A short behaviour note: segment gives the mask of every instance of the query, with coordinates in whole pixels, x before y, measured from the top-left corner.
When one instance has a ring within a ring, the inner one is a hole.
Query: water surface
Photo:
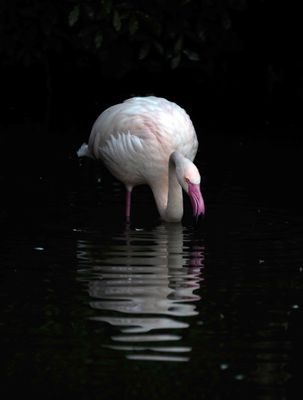
[[[303,221],[297,210],[277,202],[274,207],[268,205],[275,194],[269,195],[261,202],[242,179],[244,172],[229,168],[220,174],[211,163],[200,165],[206,171],[202,182],[206,188],[207,218],[197,226],[192,223],[187,202],[183,224],[164,224],[159,221],[149,191],[138,189],[135,196],[133,220],[130,226],[123,223],[123,191],[118,183],[88,164],[79,169],[75,161],[68,160],[62,176],[38,173],[5,178],[7,187],[17,186],[2,210],[3,232],[1,251],[1,387],[7,398],[20,391],[35,398],[61,398],[68,396],[84,399],[138,398],[143,399],[290,399],[294,398],[299,381],[301,338],[303,263],[302,251]],[[259,183],[265,194],[266,184],[264,180]]]

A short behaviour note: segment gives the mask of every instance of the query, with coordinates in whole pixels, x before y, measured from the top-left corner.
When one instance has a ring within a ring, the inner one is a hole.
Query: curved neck
[[[160,215],[163,220],[169,222],[178,222],[182,219],[183,213],[183,202],[182,189],[177,179],[176,174],[176,167],[183,157],[179,152],[175,152],[171,154],[169,159],[168,174],[161,179],[161,177],[156,183],[151,185],[151,186]]]

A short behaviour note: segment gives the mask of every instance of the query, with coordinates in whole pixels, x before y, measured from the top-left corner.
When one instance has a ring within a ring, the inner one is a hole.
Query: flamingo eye
[[[184,179],[186,183],[190,183],[190,181],[186,176]]]

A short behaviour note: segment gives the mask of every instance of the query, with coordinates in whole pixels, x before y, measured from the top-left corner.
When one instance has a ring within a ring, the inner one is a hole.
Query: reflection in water
[[[204,253],[203,246],[195,243],[190,232],[180,224],[159,225],[153,231],[135,230],[127,229],[123,235],[113,238],[110,244],[98,243],[93,240],[78,240],[78,249],[79,271],[82,281],[88,282],[88,291],[91,298],[90,307],[100,312],[93,320],[107,323],[120,331],[111,337],[111,343],[106,347],[126,352],[126,357],[130,359],[172,361],[188,361],[191,348],[181,344],[182,330],[189,328],[189,317],[196,316],[198,312],[195,304],[200,298],[195,292],[199,287],[204,259]]]

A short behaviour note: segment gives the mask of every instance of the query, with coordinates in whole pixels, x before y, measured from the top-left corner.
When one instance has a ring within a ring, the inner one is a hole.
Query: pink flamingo
[[[113,175],[126,186],[126,220],[130,221],[131,203],[131,194],[134,187],[141,184],[148,184],[152,190],[160,216],[165,222],[179,222],[183,215],[183,207],[182,188],[190,196],[194,216],[197,217],[205,212],[203,199],[200,189],[200,175],[198,169],[193,163],[198,147],[197,137],[192,123],[187,113],[178,105],[163,98],[150,96],[148,97],[135,97],[108,108],[98,117],[93,126],[90,136],[88,145],[84,143],[77,153],[79,157],[86,156],[96,159],[101,159]]]

